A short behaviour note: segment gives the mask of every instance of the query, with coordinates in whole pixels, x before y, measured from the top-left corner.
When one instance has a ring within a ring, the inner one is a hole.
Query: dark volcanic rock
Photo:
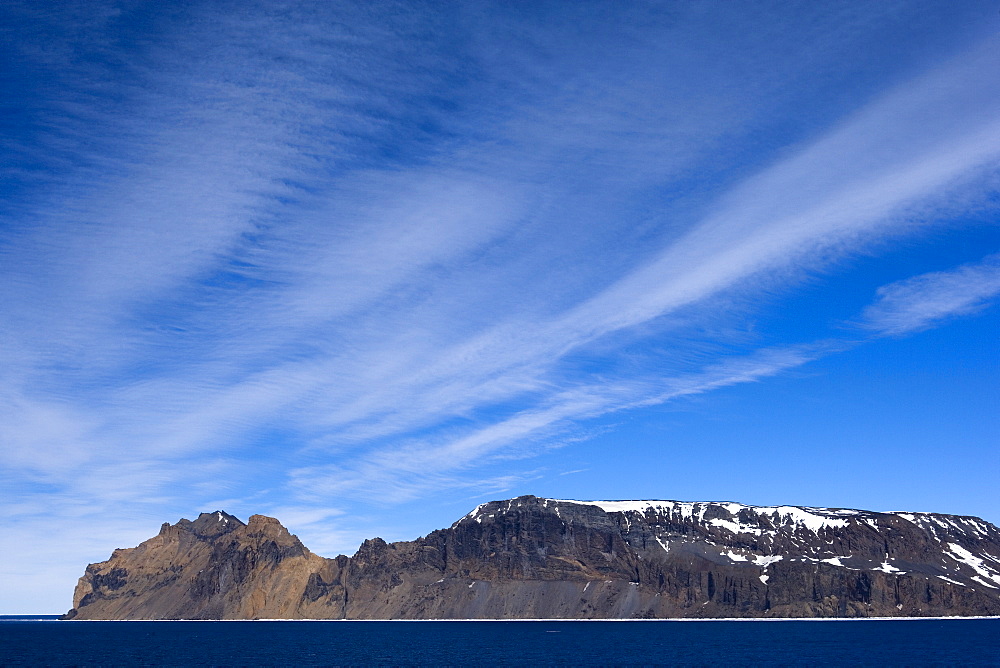
[[[365,541],[354,556],[326,560],[311,553],[275,520],[255,514],[247,525],[221,511],[163,526],[159,535],[135,548],[115,551],[108,561],[88,566],[66,618],[84,619],[215,618],[337,618],[360,619],[504,618],[819,617],[1000,615],[1000,529],[978,518],[921,513],[877,513],[859,510],[782,507],[763,508],[731,503],[686,503],[667,501],[583,502],[524,497],[483,504],[448,528],[413,541],[388,544],[377,538]]]

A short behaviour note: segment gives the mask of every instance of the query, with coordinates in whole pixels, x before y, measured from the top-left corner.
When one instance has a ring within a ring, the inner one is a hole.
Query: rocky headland
[[[848,509],[749,506],[737,503],[654,501],[567,501],[526,496],[483,504],[453,524],[412,541],[388,543],[378,538],[366,540],[352,557],[324,558],[313,554],[275,519],[256,514],[245,523],[221,510],[163,526],[158,535],[133,548],[115,550],[107,561],[89,565],[77,586],[67,619],[290,619],[707,618],[952,616],[1000,615],[1000,529],[980,518],[928,513],[885,513]]]

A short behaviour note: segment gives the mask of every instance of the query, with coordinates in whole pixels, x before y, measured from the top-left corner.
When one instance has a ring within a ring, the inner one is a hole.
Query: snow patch
[[[979,576],[991,580],[995,583],[1000,583],[1000,575],[987,565],[983,559],[973,554],[965,548],[955,543],[948,543],[945,552],[954,559],[967,565],[977,572],[978,576],[973,578],[985,585],[994,588],[998,588],[995,584],[991,584],[979,579]]]
[[[717,526],[726,529],[734,534],[739,534],[744,533],[758,535],[762,533],[761,528],[746,526],[736,522],[719,518],[716,518],[708,521],[708,525]]]
[[[872,569],[873,570],[883,572],[889,574],[899,573],[903,573],[903,571],[888,563],[887,559],[881,564],[877,567]]]
[[[465,516],[461,519],[475,519],[476,523],[481,523],[482,519],[479,515],[480,511],[488,504],[484,503],[478,505],[470,512]]]
[[[972,577],[971,579],[976,582],[988,587],[996,589],[1000,589],[1000,588],[995,585],[985,581],[981,577],[977,575]]]
[[[722,554],[727,557],[731,560],[735,562],[744,562],[748,561],[747,557],[733,552],[729,551]]]
[[[752,511],[758,514],[777,516],[780,524],[792,523],[803,527],[815,533],[826,527],[842,527],[847,525],[848,521],[844,519],[839,519],[830,515],[856,515],[858,511],[809,508],[787,506],[780,506],[776,507],[750,507]]]
[[[589,502],[569,501],[572,503],[582,503],[586,505],[596,505],[606,512],[635,512],[643,514],[651,508],[660,509],[672,508],[674,502],[642,501],[595,501]]]
[[[649,512],[687,520],[696,518],[700,522],[704,522],[704,515],[710,506],[723,508],[733,516],[743,511],[749,511],[759,516],[765,515],[771,518],[777,515],[778,524],[795,524],[815,532],[826,527],[845,527],[849,521],[843,518],[859,515],[860,511],[849,509],[839,509],[785,506],[770,506],[766,507],[750,506],[733,502],[688,502],[653,500],[590,501],[557,500],[561,503],[574,503],[584,505],[594,505],[609,513],[633,513],[645,514]],[[747,526],[739,522],[717,518],[709,521],[709,524],[726,528],[735,533],[753,533],[759,536],[762,532],[759,528]]]
[[[763,574],[759,576],[759,580],[763,583],[766,584],[770,576],[766,575],[767,574]]]
[[[772,564],[777,562],[783,559],[783,555],[777,555],[765,556],[759,555],[754,558],[753,563],[766,569],[768,567]]]

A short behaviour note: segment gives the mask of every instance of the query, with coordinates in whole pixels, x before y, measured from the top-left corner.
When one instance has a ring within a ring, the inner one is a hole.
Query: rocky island
[[[76,588],[73,607],[63,619],[274,619],[722,618],[1000,615],[1000,529],[980,518],[929,513],[882,512],[789,506],[763,507],[726,502],[626,501],[573,501],[526,496],[482,504],[451,526],[412,541],[388,543],[378,538],[366,540],[352,557],[324,558],[313,554],[275,519],[255,514],[245,523],[221,510],[163,526],[158,535],[133,548],[115,550],[107,561],[89,565]]]

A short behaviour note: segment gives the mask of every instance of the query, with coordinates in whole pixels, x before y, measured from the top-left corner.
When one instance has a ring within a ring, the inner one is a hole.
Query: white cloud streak
[[[407,443],[402,446],[376,450],[351,466],[325,465],[291,471],[292,486],[303,501],[355,496],[382,503],[397,503],[444,486],[461,486],[453,474],[494,461],[498,454],[516,445],[530,444],[537,447],[546,441],[565,433],[582,421],[610,413],[663,403],[737,384],[757,381],[829,353],[844,344],[823,343],[814,346],[762,351],[748,358],[729,360],[698,372],[671,378],[649,378],[581,386],[554,394],[541,407],[525,410],[459,436]]]
[[[978,111],[997,105],[995,88],[984,87],[977,73],[996,66],[994,52],[984,48],[870,105],[835,130],[724,195],[703,220],[642,265],[590,297],[560,312],[517,314],[470,329],[457,324],[461,318],[481,318],[455,283],[440,281],[441,271],[472,283],[468,291],[480,302],[493,278],[487,267],[485,280],[464,270],[458,260],[483,249],[525,214],[525,196],[494,178],[492,182],[438,169],[409,176],[367,176],[338,188],[347,197],[332,211],[327,205],[270,232],[275,242],[251,251],[246,280],[266,279],[270,286],[243,299],[209,293],[208,323],[195,312],[189,325],[204,331],[203,363],[182,365],[182,374],[143,380],[108,398],[112,412],[130,412],[159,396],[163,409],[136,416],[137,428],[147,428],[151,417],[165,436],[144,439],[146,454],[187,452],[238,435],[281,413],[312,431],[354,441],[390,436],[527,395],[543,404],[572,390],[553,371],[561,358],[594,340],[643,324],[716,295],[764,272],[809,264],[920,219],[905,212],[1000,154],[1000,125]],[[137,288],[150,294],[199,271],[197,263],[228,252],[249,231],[247,213],[261,210],[252,193],[266,190],[274,170],[239,173],[242,152],[210,144],[204,154],[218,163],[210,171],[186,160],[155,159],[149,163],[168,166],[171,172],[129,179],[134,192],[149,191],[149,183],[177,182],[182,185],[157,202],[156,214],[170,218],[136,227],[126,213],[140,208],[128,195],[96,235],[71,252],[60,246],[53,257],[85,279],[53,278],[61,285],[83,287],[64,296],[105,319],[112,303],[133,304]],[[586,412],[571,402],[530,418],[547,422]],[[281,145],[270,128],[263,136],[254,130],[239,133],[259,145]],[[109,332],[107,322],[71,348],[78,353]],[[128,341],[124,348],[145,356],[160,337],[156,331],[137,347]],[[222,210],[209,203],[211,191],[235,193]],[[199,220],[211,237],[172,223]],[[311,351],[302,359],[280,360],[300,345]],[[117,365],[125,360],[105,344],[97,346]],[[347,223],[331,227],[317,224],[329,215]],[[48,301],[44,305],[63,316],[73,310]],[[174,138],[159,143],[173,147],[197,140]],[[389,190],[394,194],[386,204],[368,204]],[[207,174],[215,180],[188,183],[192,174]],[[243,184],[237,191],[218,185],[227,181]],[[276,357],[253,371],[257,358]],[[129,296],[106,297],[124,290]]]
[[[886,335],[900,336],[931,327],[946,319],[974,313],[986,307],[1000,292],[1000,255],[991,255],[980,262],[964,265],[949,271],[931,272],[893,283],[879,288],[876,302],[864,309],[862,326]]]

